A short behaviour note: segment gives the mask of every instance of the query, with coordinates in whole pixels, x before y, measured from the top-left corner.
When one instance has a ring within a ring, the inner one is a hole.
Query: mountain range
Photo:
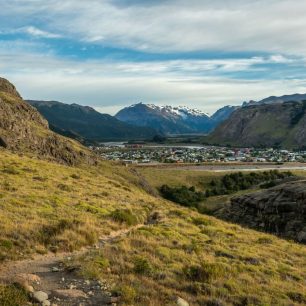
[[[259,101],[256,101],[252,100],[248,102],[244,102],[242,105],[243,107],[255,105],[268,104],[277,104],[282,103],[295,101],[300,102],[306,100],[306,94],[299,94],[295,93],[297,94],[278,96],[271,96],[263,99]]]
[[[102,114],[90,107],[76,104],[67,104],[54,101],[38,101],[28,100],[27,102],[33,106],[48,120],[50,128],[54,131],[65,136],[74,138],[85,143],[93,143],[105,141],[133,140],[145,140],[152,139],[155,135],[192,134],[209,134],[203,141],[209,144],[239,146],[266,147],[304,148],[306,139],[305,126],[306,128],[305,102],[306,94],[294,94],[277,97],[272,96],[259,101],[244,102],[242,106],[226,106],[218,110],[211,116],[199,110],[186,107],[159,106],[152,104],[138,103],[122,109],[114,117],[107,114]]]
[[[158,133],[155,130],[149,127],[142,128],[123,122],[108,114],[102,114],[98,112],[91,107],[87,106],[83,106],[76,104],[67,104],[55,101],[41,101],[27,100],[27,102],[36,108],[48,121],[52,130],[63,135],[74,138],[86,143],[118,140],[141,139],[149,139]]]
[[[192,109],[185,106],[174,107],[170,106],[159,106],[152,104],[148,104],[138,103],[122,109],[114,116],[118,119],[124,122],[140,126],[153,128],[163,134],[177,134],[200,133],[208,133],[213,129],[221,122],[228,118],[228,117],[237,107],[227,106],[219,110],[211,117],[207,114],[197,109]]]

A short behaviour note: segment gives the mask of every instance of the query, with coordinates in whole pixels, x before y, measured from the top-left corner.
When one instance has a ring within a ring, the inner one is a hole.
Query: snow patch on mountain
[[[130,108],[133,108],[137,106],[137,105],[142,104],[154,110],[158,111],[162,113],[166,113],[181,117],[183,119],[188,119],[188,117],[210,117],[210,115],[198,109],[194,108],[190,108],[186,106],[175,106],[175,107],[168,105],[160,106],[153,104],[147,104],[139,103],[139,104],[135,104],[130,106]]]

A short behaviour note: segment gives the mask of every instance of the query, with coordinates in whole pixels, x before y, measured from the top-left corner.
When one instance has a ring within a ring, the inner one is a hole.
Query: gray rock
[[[306,243],[306,232],[302,231],[298,233],[297,240],[302,243]]]
[[[58,289],[60,290],[55,290],[51,293],[56,297],[62,299],[78,299],[87,298],[87,295],[83,291],[74,289]]]
[[[33,293],[33,299],[37,302],[42,303],[47,300],[48,300],[48,294],[42,291],[37,291]]]
[[[178,296],[176,303],[178,306],[189,306],[189,303],[185,300],[179,297]]]
[[[52,303],[48,300],[45,300],[42,304],[42,306],[50,306],[51,304]]]

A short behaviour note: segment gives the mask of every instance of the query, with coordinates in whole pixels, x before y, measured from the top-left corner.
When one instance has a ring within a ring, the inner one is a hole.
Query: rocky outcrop
[[[19,98],[21,98],[20,94],[19,94],[14,85],[9,82],[9,81],[5,79],[0,77],[0,92],[6,93],[16,97]]]
[[[87,149],[76,142],[58,135],[49,130],[48,123],[35,109],[23,100],[13,85],[2,77],[0,80],[0,146],[15,152],[22,153],[31,153],[43,158],[46,158],[67,164],[72,165],[82,162],[93,162],[94,159],[92,155]]]
[[[287,183],[267,190],[232,198],[230,205],[218,213],[219,217],[229,221],[243,225],[248,227],[275,234],[282,237],[295,240],[302,243],[306,243],[306,180]]]

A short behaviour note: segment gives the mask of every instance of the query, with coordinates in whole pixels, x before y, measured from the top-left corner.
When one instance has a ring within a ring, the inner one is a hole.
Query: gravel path
[[[67,271],[63,265],[63,261],[68,261],[73,257],[84,254],[90,251],[90,247],[79,251],[68,253],[51,254],[43,255],[35,255],[33,259],[4,263],[0,268],[0,281],[6,283],[11,283],[16,282],[24,287],[30,292],[32,291],[33,300],[39,301],[40,304],[46,306],[51,305],[64,306],[111,305],[115,305],[117,301],[117,297],[112,297],[107,284],[99,281],[93,281],[87,280],[81,277],[74,271]],[[112,242],[143,226],[142,224],[130,228],[114,232],[109,235],[100,238],[98,248],[102,248],[104,244]]]

